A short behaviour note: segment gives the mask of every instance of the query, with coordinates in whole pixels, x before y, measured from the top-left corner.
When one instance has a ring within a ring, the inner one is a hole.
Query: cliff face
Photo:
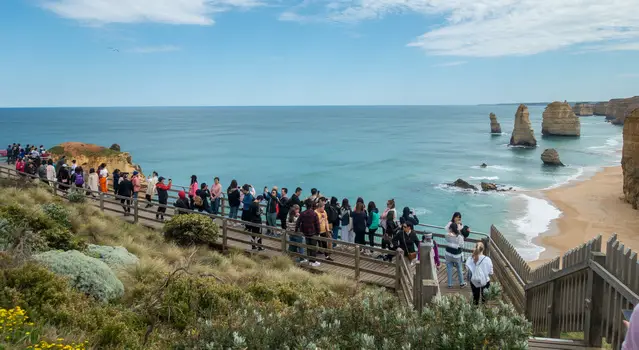
[[[639,103],[639,95],[634,97],[621,99],[614,99],[610,100],[607,106],[606,111],[606,119],[611,120],[613,124],[622,125],[624,124],[625,117],[628,115],[627,110],[630,105]]]
[[[569,104],[565,102],[553,102],[548,105],[543,113],[542,130],[542,135],[574,136],[580,136],[580,121],[573,111]]]
[[[628,106],[623,113],[623,114],[612,120],[611,121],[612,124],[619,125],[623,125],[625,121],[626,118],[631,115],[632,112],[638,108],[639,108],[639,99],[635,100],[637,101],[631,101],[632,103],[628,105]]]
[[[510,145],[515,146],[519,146],[536,147],[537,143],[534,134],[529,117],[529,112],[527,106],[523,105],[519,106],[515,116],[514,129],[510,141]]]
[[[501,134],[501,128],[500,124],[497,120],[496,116],[494,113],[490,113],[489,118],[490,118],[491,128],[491,133],[496,134]]]
[[[72,160],[76,160],[76,164],[82,167],[87,173],[91,167],[97,169],[101,163],[105,163],[109,172],[113,172],[113,170],[118,169],[123,172],[131,173],[137,170],[142,176],[142,170],[139,166],[132,163],[132,159],[130,153],[116,151],[108,148],[92,144],[86,144],[78,142],[66,142],[54,147],[49,150],[55,160],[59,159],[62,155],[66,156],[67,164],[71,165]]]
[[[639,109],[635,109],[625,120],[623,131],[622,167],[623,173],[623,189],[625,200],[632,205],[637,210],[639,198]]]
[[[606,110],[608,103],[609,102],[599,102],[595,104],[593,114],[597,116],[605,116],[606,114]]]
[[[578,116],[592,116],[594,113],[594,106],[593,104],[585,103],[576,103],[574,107],[573,108],[573,112]]]

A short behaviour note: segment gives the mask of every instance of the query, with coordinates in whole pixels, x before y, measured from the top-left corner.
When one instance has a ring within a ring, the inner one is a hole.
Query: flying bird
[[[108,48],[108,49],[114,52],[119,52],[119,49],[111,47]]]

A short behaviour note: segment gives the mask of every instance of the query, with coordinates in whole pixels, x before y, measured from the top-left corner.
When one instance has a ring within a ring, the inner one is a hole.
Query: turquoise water
[[[531,239],[547,229],[551,220],[561,214],[551,204],[529,195],[528,191],[547,188],[586,178],[603,166],[620,164],[621,128],[605,123],[602,117],[583,117],[581,138],[540,138],[542,107],[530,107],[531,120],[540,146],[536,150],[507,147],[517,106],[501,105],[497,106],[399,106],[377,107],[205,107],[143,108],[74,108],[0,109],[0,142],[4,144],[14,142],[43,144],[48,147],[67,141],[77,141],[108,146],[117,142],[148,173],[154,170],[178,184],[188,184],[190,175],[196,173],[201,181],[212,182],[214,176],[219,176],[225,188],[234,177],[240,183],[252,183],[257,189],[275,185],[292,189],[300,185],[307,196],[313,186],[328,195],[347,196],[353,203],[358,195],[382,205],[388,198],[395,198],[399,208],[414,207],[422,222],[444,226],[455,210],[463,213],[465,223],[475,230],[487,232],[494,223],[529,260],[535,258],[540,249],[530,243]],[[441,185],[462,178],[477,185],[483,180],[514,187],[518,191],[505,193],[472,193],[453,190]],[[540,156],[543,149],[556,148],[567,167],[551,169],[541,165]],[[503,136],[490,136],[489,112],[495,112],[502,126]],[[483,169],[478,166],[485,161],[489,166]]]

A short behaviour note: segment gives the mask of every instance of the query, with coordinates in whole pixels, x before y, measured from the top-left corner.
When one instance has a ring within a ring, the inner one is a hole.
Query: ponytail
[[[478,241],[472,254],[472,255],[474,262],[477,263],[480,255],[483,253],[485,248],[483,243]]]

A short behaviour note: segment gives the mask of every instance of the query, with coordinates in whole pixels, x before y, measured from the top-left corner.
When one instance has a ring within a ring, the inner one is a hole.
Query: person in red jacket
[[[172,185],[172,179],[169,179],[168,185],[164,183],[164,177],[159,177],[156,187],[158,198],[159,206],[156,215],[156,219],[164,221],[164,214],[166,213],[166,209],[168,201],[168,190],[170,190]]]

